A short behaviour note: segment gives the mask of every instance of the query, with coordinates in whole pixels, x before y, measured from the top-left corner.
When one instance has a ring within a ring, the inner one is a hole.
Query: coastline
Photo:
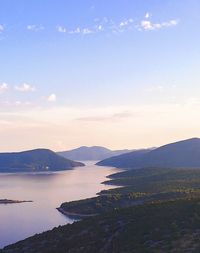
[[[32,202],[34,201],[28,200],[29,201],[24,200],[20,201],[22,200],[14,200],[4,199],[0,199],[0,204],[5,204],[3,205],[10,204],[16,204],[21,203]]]
[[[63,208],[59,207],[57,208],[56,208],[59,212],[68,217],[71,218],[77,219],[77,220],[85,218],[93,217],[99,215],[97,214],[83,214],[71,212],[65,211]]]
[[[53,207],[51,206],[54,210],[56,209],[58,210],[52,212],[55,213],[55,220],[58,219],[58,223],[54,222],[53,226],[50,228],[48,227],[44,229],[38,230],[37,233],[41,233],[44,231],[48,231],[53,228],[59,226],[65,225],[71,217],[71,221],[69,221],[69,224],[76,222],[80,220],[85,220],[96,216],[96,211],[92,212],[90,212],[88,216],[88,214],[84,214],[85,212],[81,208],[76,210],[63,210],[59,207],[62,202],[62,201],[57,202],[59,203],[55,203]],[[94,166],[92,162],[87,164],[86,168],[83,169],[77,168],[78,173],[78,176],[80,175],[80,171],[85,177],[85,173],[89,173],[87,178],[86,176],[83,182],[87,182],[91,183],[90,179],[88,179],[90,174],[94,175],[94,179],[97,181],[98,185],[102,184],[103,181],[106,180],[107,175],[109,175],[115,173],[119,170],[113,170],[109,168],[103,169],[99,167]],[[42,173],[44,172],[38,173],[31,173],[28,175],[39,174],[47,174],[54,175],[56,180],[58,180],[62,182],[68,181],[66,179],[65,181],[61,178],[66,177],[67,179],[67,175],[71,174],[71,169],[70,172],[66,173],[60,173],[54,172],[48,173],[50,172]],[[23,240],[35,234],[35,230],[33,234],[28,234],[24,237],[22,236],[8,243],[7,242],[3,244],[2,242],[4,238],[1,238],[1,241],[2,245],[0,248],[2,248],[10,244],[12,244],[21,240]],[[2,209],[7,206],[7,208],[11,209],[16,208],[20,208],[21,205],[9,206],[5,205],[7,204],[11,204],[11,202],[7,203],[7,200],[4,205],[0,205],[0,209]],[[26,200],[26,198],[16,198],[16,201],[12,201],[13,205],[14,203],[18,203],[29,202],[27,201],[23,201],[21,200]],[[0,199],[4,199],[15,200],[15,198],[9,195],[7,197],[6,195],[1,197]],[[98,186],[94,185],[97,189],[93,192],[95,198],[96,195],[98,191],[99,193],[99,188],[102,188],[102,186]],[[24,204],[24,206],[29,206],[31,210],[32,209],[32,205]],[[73,177],[76,183],[76,175],[77,173],[73,173],[73,175],[76,174]],[[65,185],[68,187],[69,184],[71,190],[71,184],[65,183]],[[46,178],[49,180],[46,180],[47,182],[52,179],[48,177]],[[22,177],[23,181],[27,179]],[[33,176],[33,180],[35,181],[35,179]],[[38,202],[34,205],[38,205]],[[76,187],[73,188],[76,190]],[[29,173],[25,173],[23,174],[27,174]],[[0,175],[4,175],[6,174],[2,174]],[[58,176],[56,175],[54,174],[58,174]],[[1,230],[0,228],[0,232],[1,234]],[[1,179],[4,180],[4,178]],[[71,202],[70,199],[69,202]],[[81,193],[82,195],[82,190]]]
[[[63,203],[62,202],[61,206],[56,208],[58,211],[67,217],[70,218],[77,220],[79,220],[92,217],[99,215],[99,213],[86,214],[73,212],[67,211],[63,208],[61,207]],[[101,182],[100,184],[107,185],[114,187],[114,189],[125,187],[122,185],[112,184],[112,176],[125,170],[121,170],[119,172],[115,172],[106,176],[105,178],[107,178],[111,180],[106,180]],[[104,191],[108,191],[106,190],[101,190],[99,193],[98,191],[94,197],[92,197],[83,199],[83,201],[89,199],[98,198],[99,196],[108,195],[103,193]],[[118,168],[113,167],[113,168],[118,169]]]

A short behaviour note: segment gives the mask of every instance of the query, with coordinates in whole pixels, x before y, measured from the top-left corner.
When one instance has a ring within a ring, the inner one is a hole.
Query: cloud
[[[1,84],[0,85],[0,94],[8,90],[9,89],[8,84],[4,83],[3,83]]]
[[[125,31],[130,30],[134,28],[134,24],[133,26],[134,20],[132,18],[128,18],[126,19],[125,19],[119,22],[115,22],[112,20],[108,20],[107,23],[108,28],[114,33],[125,32]]]
[[[79,27],[78,27],[73,30],[71,30],[67,33],[72,34],[81,34],[86,35],[91,34],[97,32],[95,31],[90,28],[84,28],[82,29]],[[101,26],[99,29],[100,32],[101,28]]]
[[[0,32],[1,34],[4,30],[4,26],[0,24]]]
[[[147,12],[145,15],[146,20],[147,19],[150,18],[150,13]]]
[[[94,24],[90,26],[83,27],[79,27],[79,26],[73,29],[69,30],[68,30],[63,26],[57,26],[57,31],[61,33],[74,34],[79,34],[86,35],[93,34],[101,32],[108,32],[110,31],[114,33],[121,32],[122,32],[131,28],[134,28],[134,24],[133,26],[134,21],[132,18],[128,18],[118,22],[114,22],[114,21],[105,17],[103,19],[95,18],[94,20]]]
[[[94,24],[90,26],[81,27],[77,26],[76,28],[67,30],[65,26],[61,26],[61,25],[57,26],[57,31],[61,33],[74,34],[80,34],[84,35],[93,34],[101,32],[105,32],[120,33],[127,31],[132,31],[136,29],[140,31],[145,30],[145,31],[152,30],[157,30],[163,28],[175,26],[178,24],[178,20],[174,19],[170,20],[166,22],[154,23],[150,20],[151,14],[147,12],[145,15],[143,20],[141,20],[139,24],[136,23],[132,17],[126,18],[122,20],[116,21],[113,20],[105,17],[101,19],[97,18],[94,19]]]
[[[27,30],[36,32],[42,30],[44,30],[44,27],[40,25],[39,26],[37,25],[27,25]]]
[[[119,27],[123,27],[127,26],[132,23],[133,23],[133,19],[132,18],[128,18],[130,19],[125,20],[121,22],[120,21]]]
[[[147,30],[145,31],[152,30],[157,30],[163,28],[165,28],[175,26],[178,24],[178,20],[172,20],[165,22],[158,23],[154,23],[149,20],[142,20],[139,27],[139,30]]]
[[[200,121],[197,120],[200,106],[196,104],[196,99],[192,98],[192,105],[173,103],[175,104],[154,104],[104,107],[97,108],[93,107],[86,107],[50,106],[42,108],[40,107],[31,107],[27,110],[20,106],[16,106],[15,110],[11,110],[7,112],[1,112],[0,106],[0,124],[4,126],[0,127],[1,151],[9,150],[9,151],[34,148],[40,146],[42,142],[46,147],[53,149],[60,149],[59,144],[60,139],[68,147],[80,146],[80,144],[93,145],[111,145],[115,148],[129,147],[132,148],[140,148],[150,146],[159,146],[165,143],[178,139],[185,139],[191,136],[200,136]],[[90,119],[93,118],[93,122],[74,120],[82,117]],[[105,121],[100,122],[100,117]],[[23,143],[21,142],[22,136],[24,139]],[[117,121],[116,118],[122,118]],[[12,140],[10,143],[8,140]]]
[[[86,35],[94,33],[98,31],[101,31],[102,29],[102,25],[95,26],[96,29],[87,27],[83,28],[77,27],[76,28],[71,30],[67,30],[66,27],[60,25],[58,26],[57,27],[57,31],[60,33],[75,34],[81,34]]]
[[[103,29],[102,25],[98,25],[97,28],[97,30],[102,31]]]
[[[19,86],[15,86],[15,90],[22,92],[34,92],[36,90],[34,86],[33,86],[29,84],[25,83]]]
[[[52,94],[47,97],[47,101],[50,102],[56,102],[57,98],[57,97],[54,93]]]
[[[3,100],[5,101],[0,101],[0,112],[4,111],[6,112],[12,110],[17,107],[19,107],[24,110],[25,109],[30,109],[33,105],[32,103],[28,101],[12,100]]]
[[[32,105],[31,102],[27,101],[23,102],[23,101],[18,100],[13,103],[15,106],[31,106]]]
[[[156,23],[151,21],[150,19],[152,15],[148,12],[146,12],[143,19],[137,24],[132,17],[128,17],[124,19],[116,21],[106,17],[101,18],[96,18],[94,19],[94,23],[90,25],[85,24],[84,23],[82,28],[78,26],[74,28],[68,29],[65,26],[61,25],[57,25],[56,28],[57,32],[61,33],[72,34],[84,34],[82,35],[94,34],[100,32],[106,32],[119,33],[124,32],[130,30],[130,31],[136,29],[140,31],[145,30],[145,31],[156,30],[163,28],[175,26],[178,24],[178,20],[174,19],[170,20],[166,22],[158,22]],[[29,24],[25,27],[28,31],[37,32],[45,29],[43,25]],[[0,24],[0,34],[3,33],[4,29],[4,25]]]
[[[67,31],[68,30],[64,27],[60,25],[58,26],[57,27],[57,31],[61,33],[66,33]]]
[[[117,122],[122,120],[125,119],[132,117],[134,115],[131,112],[125,111],[123,112],[122,112],[111,114],[107,116],[92,116],[77,118],[78,121],[82,121],[95,122],[106,122],[104,121],[113,122]]]
[[[69,34],[80,34],[81,33],[81,29],[78,27],[74,30],[69,31]]]
[[[96,18],[94,20],[94,24],[90,26],[82,28],[81,27],[77,27],[68,31],[67,30],[64,26],[58,26],[57,28],[58,32],[72,34],[81,34],[85,35],[98,33],[100,32],[104,32],[121,33],[127,31],[131,31],[135,29],[148,31],[149,30],[158,30],[158,29],[170,27],[175,26],[178,24],[178,20],[174,19],[170,20],[166,22],[154,23],[150,20],[151,14],[147,12],[144,17],[144,18],[140,23],[138,26],[132,17],[131,17],[124,19],[120,21],[115,21],[106,17],[102,19]]]
[[[90,34],[94,32],[92,30],[88,28],[84,28],[82,31],[83,34],[85,35],[86,34]]]

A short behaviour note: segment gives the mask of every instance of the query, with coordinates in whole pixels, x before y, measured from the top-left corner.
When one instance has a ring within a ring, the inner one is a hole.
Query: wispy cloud
[[[24,101],[16,100],[18,101],[14,101],[13,104],[16,106],[30,106],[31,104],[32,103],[28,101],[22,102]]]
[[[122,120],[125,119],[132,117],[134,115],[130,112],[126,111],[122,112],[112,114],[105,116],[94,116],[82,117],[77,119],[78,121],[99,122],[106,122],[104,121],[113,122],[117,122]]]
[[[35,102],[31,100],[26,100],[15,97],[10,97],[6,99],[6,97],[1,97],[0,104],[0,115],[7,114],[7,113],[23,111],[25,112],[29,111],[38,107],[38,104],[35,103],[36,101]]]
[[[145,15],[146,20],[147,19],[150,18],[150,13],[148,11]]]
[[[57,32],[67,34],[81,35],[85,35],[94,34],[102,32],[109,33],[120,33],[128,31],[132,31],[136,30],[143,31],[149,31],[158,30],[163,28],[167,28],[175,26],[179,23],[179,19],[171,19],[167,21],[163,22],[155,22],[151,20],[152,18],[152,14],[148,12],[146,12],[142,20],[137,18],[138,17],[132,18],[134,17],[128,17],[121,20],[114,20],[110,18],[105,17],[101,18],[95,18],[92,24],[84,24],[81,26],[75,26],[74,28],[70,27],[68,28],[66,24],[64,25],[57,25],[56,28]],[[28,24],[25,28],[29,31],[36,32],[44,30],[46,28],[42,25],[32,24]],[[5,28],[3,24],[0,24],[0,34],[4,32]]]
[[[108,27],[111,31],[113,33],[120,33],[130,30],[134,29],[134,20],[132,18],[128,18],[126,19],[125,19],[119,22],[115,22],[112,20],[109,21],[109,25]]]
[[[95,34],[101,32],[114,32],[112,33],[122,32],[129,29],[135,27],[133,26],[133,22],[134,22],[132,18],[125,19],[119,22],[115,22],[111,19],[105,17],[102,19],[98,19],[97,17],[94,21],[94,24],[90,26],[81,28],[82,27],[77,27],[74,29],[68,30],[64,27],[59,27],[60,29],[57,28],[58,31],[70,34],[84,34],[82,35]]]
[[[108,19],[104,21],[104,26],[108,32],[111,31],[113,33],[120,33],[130,30],[134,29],[134,22],[133,18],[126,18],[128,19],[124,19],[118,22],[115,21],[111,19],[110,20]]]
[[[50,102],[56,102],[57,98],[56,94],[53,93],[47,97],[47,101]]]
[[[119,23],[119,27],[122,27],[120,28],[125,27],[126,27],[133,23],[133,19],[132,18],[128,18],[130,19],[127,19]]]
[[[1,84],[0,85],[0,94],[3,93],[9,89],[9,87],[7,83],[3,83]]]
[[[66,33],[67,31],[67,29],[63,26],[59,25],[56,27],[58,32],[61,33]]]
[[[68,107],[50,106],[42,108],[40,107],[31,107],[27,110],[20,106],[15,106],[16,109],[6,112],[1,112],[1,105],[0,108],[0,125],[5,127],[0,127],[0,136],[1,140],[6,140],[11,136],[15,136],[10,147],[10,142],[6,142],[2,149],[7,150],[22,149],[21,142],[22,135],[24,137],[23,148],[31,148],[34,146],[40,146],[42,143],[48,147],[54,149],[60,149],[58,140],[62,140],[62,144],[77,146],[81,143],[91,145],[110,145],[110,143],[121,146],[133,148],[166,144],[166,138],[169,138],[169,142],[173,139],[179,139],[199,134],[200,122],[196,120],[200,109],[198,99],[192,98],[188,103],[192,105],[184,104],[164,104],[134,105],[125,107],[97,108],[79,107]],[[83,122],[75,119],[85,118]]]
[[[81,30],[78,26],[76,29],[72,30],[69,31],[69,34],[80,34],[81,32]]]
[[[36,32],[42,30],[44,30],[44,26],[40,25],[35,25],[31,24],[33,25],[27,25],[27,30]]]
[[[178,24],[178,20],[172,19],[174,20],[170,20],[166,22],[156,23],[151,22],[153,21],[147,20],[143,20],[141,21],[139,26],[139,30],[145,30],[147,31],[152,30],[156,30],[169,27],[176,26]]]
[[[29,84],[25,83],[24,84],[17,86],[15,86],[15,90],[22,92],[33,92],[37,89],[35,87]]]
[[[92,30],[88,28],[84,28],[82,31],[83,34],[90,34],[94,32]]]
[[[91,34],[96,32],[96,30],[93,30],[95,29],[85,27],[85,28],[76,27],[76,28],[71,30],[67,30],[65,27],[61,26],[57,27],[58,32],[62,33],[75,34],[82,34],[84,35]]]
[[[104,32],[121,33],[126,31],[130,31],[139,30],[139,31],[146,30],[144,31],[153,30],[158,30],[158,29],[170,27],[175,26],[179,23],[177,19],[172,19],[168,21],[164,22],[154,22],[150,20],[152,16],[149,12],[147,12],[142,20],[138,21],[138,19],[133,19],[132,17],[128,17],[122,20],[116,21],[112,19],[105,17],[104,16],[101,20],[100,18],[95,18],[93,24],[83,27],[78,26],[73,29],[69,28],[66,28],[66,26],[60,25],[56,27],[57,31],[61,33],[72,34],[84,34],[82,35],[95,34],[100,32]]]

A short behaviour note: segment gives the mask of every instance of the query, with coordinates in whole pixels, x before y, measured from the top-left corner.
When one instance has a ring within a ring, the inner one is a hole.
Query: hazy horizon
[[[1,57],[0,68],[0,152],[20,151],[38,148],[48,148],[56,151],[69,150],[83,145],[92,146],[96,145],[114,149],[130,149],[156,147],[172,142],[189,138],[200,136],[200,124],[198,117],[200,107],[199,64],[199,55],[200,51],[198,27],[200,2],[196,0],[168,0],[164,1],[158,0],[120,0],[116,1],[94,0],[59,1],[20,0],[16,1],[2,0],[0,11],[0,53]]]

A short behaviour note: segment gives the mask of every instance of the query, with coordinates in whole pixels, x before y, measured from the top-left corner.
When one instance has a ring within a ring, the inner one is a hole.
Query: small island
[[[30,200],[27,201],[25,200],[14,200],[4,199],[0,199],[0,204],[12,204],[21,203],[30,202],[34,202]]]

